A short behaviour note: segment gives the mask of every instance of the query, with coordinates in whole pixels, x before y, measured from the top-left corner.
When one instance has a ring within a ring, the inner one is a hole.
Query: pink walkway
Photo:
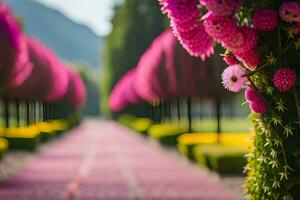
[[[144,199],[167,200],[233,200],[238,199],[235,195],[221,186],[213,179],[209,178],[206,173],[199,171],[183,162],[179,162],[175,157],[166,152],[162,151],[125,128],[119,126],[112,122],[96,120],[88,120],[80,127],[74,130],[63,139],[53,144],[49,149],[42,152],[40,156],[19,173],[5,182],[0,183],[0,200],[62,200],[66,199],[91,200],[101,199],[106,200]]]

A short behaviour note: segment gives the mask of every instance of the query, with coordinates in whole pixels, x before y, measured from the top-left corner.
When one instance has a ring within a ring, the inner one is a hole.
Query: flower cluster
[[[300,72],[299,68],[300,48],[300,0],[279,1],[275,0],[160,0],[173,4],[173,8],[185,5],[194,4],[193,9],[198,10],[198,18],[192,23],[202,27],[203,34],[226,49],[222,59],[229,65],[222,74],[222,82],[225,88],[232,92],[238,92],[245,88],[245,97],[253,113],[251,118],[255,129],[254,145],[249,155],[246,169],[248,176],[246,186],[248,196],[244,199],[299,199],[300,195],[298,178],[300,173],[300,165],[296,161],[300,159],[300,154],[294,154],[299,151],[300,139],[300,128],[299,124],[300,118],[300,88],[298,88],[299,81],[298,77]],[[171,13],[175,11],[169,6],[167,11],[171,19],[173,28],[179,39],[185,38],[184,45],[200,47],[190,39],[191,31],[196,25],[192,26],[184,32],[179,27],[181,23],[174,23],[176,16]],[[190,13],[189,24],[192,15]]]
[[[205,58],[210,56],[214,53],[213,44],[213,40],[206,32],[200,20],[199,21],[200,16],[200,12],[197,6],[198,3],[197,0],[159,0],[164,12],[166,12],[169,16],[174,33],[176,35],[183,46],[191,55],[199,57],[204,60]]]
[[[252,11],[251,19],[246,19],[236,14],[241,10],[244,0],[159,0],[164,10],[170,19],[173,30],[175,34],[179,39],[181,43],[188,51],[192,55],[201,57],[203,59],[213,53],[213,41],[217,42],[227,49],[224,60],[229,66],[224,72],[222,76],[223,84],[228,91],[236,92],[240,91],[245,85],[249,85],[248,79],[251,78],[248,74],[254,74],[263,63],[264,58],[258,48],[261,33],[276,31],[281,21],[287,23],[293,23],[291,29],[294,35],[300,32],[300,7],[299,3],[291,1],[285,2],[278,8],[262,8]],[[293,86],[296,80],[296,75],[288,69],[284,69],[277,72],[274,76],[273,82],[276,89],[281,92],[286,92]],[[254,103],[251,100],[250,107],[255,111],[260,111],[256,113],[263,113],[267,110],[263,103]]]

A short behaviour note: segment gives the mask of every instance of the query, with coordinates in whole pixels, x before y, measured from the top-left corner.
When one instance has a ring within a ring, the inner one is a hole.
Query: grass
[[[151,126],[148,131],[148,134],[150,138],[157,140],[162,144],[169,145],[176,145],[177,143],[177,137],[187,131],[186,128],[180,126],[175,124],[157,124]]]
[[[250,120],[246,118],[222,118],[221,123],[221,128],[222,132],[228,133],[232,133],[249,132],[249,128],[251,125]],[[194,119],[192,126],[194,132],[216,132],[217,122],[217,120],[215,119],[209,118],[205,118],[203,119]]]

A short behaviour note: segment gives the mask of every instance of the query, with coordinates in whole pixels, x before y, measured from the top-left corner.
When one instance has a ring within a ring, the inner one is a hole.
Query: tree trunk
[[[188,125],[188,132],[190,132],[191,134],[192,130],[192,99],[191,97],[187,97],[187,109]]]
[[[217,138],[217,142],[220,143],[221,126],[221,119],[222,115],[221,110],[221,100],[218,98],[216,98],[215,101],[215,109],[216,113],[217,127],[216,132],[218,136]]]

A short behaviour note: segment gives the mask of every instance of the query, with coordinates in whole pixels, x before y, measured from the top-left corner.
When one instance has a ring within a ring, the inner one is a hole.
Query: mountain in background
[[[99,69],[101,61],[100,60],[103,43],[103,38],[98,36],[88,27],[77,23],[73,21],[60,12],[37,2],[29,0],[3,0],[11,6],[16,16],[21,17],[24,21],[24,30],[26,34],[36,37],[42,42],[55,51],[61,59],[72,62],[77,62],[88,65],[94,69]]]

